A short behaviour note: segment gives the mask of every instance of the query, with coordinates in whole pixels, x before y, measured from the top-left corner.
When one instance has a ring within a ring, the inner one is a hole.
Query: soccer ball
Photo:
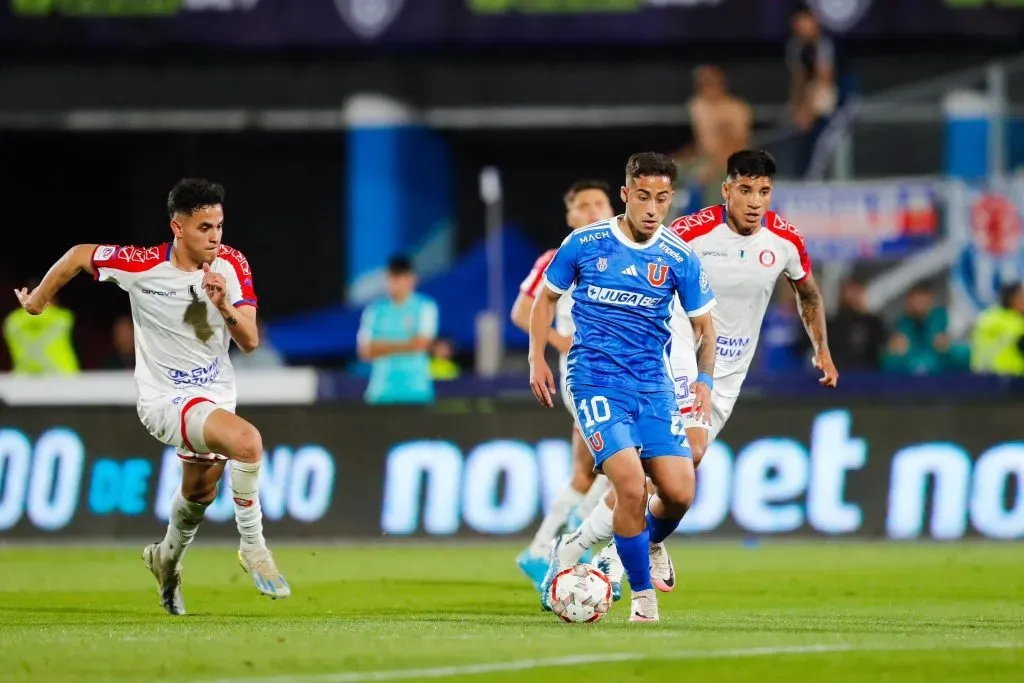
[[[592,565],[581,563],[558,572],[550,586],[552,611],[565,622],[596,622],[605,616],[611,607],[612,601],[611,584],[606,575]]]

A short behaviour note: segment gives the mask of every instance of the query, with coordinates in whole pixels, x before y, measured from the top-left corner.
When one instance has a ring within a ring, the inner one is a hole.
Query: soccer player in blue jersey
[[[575,284],[572,313],[576,328],[568,359],[568,392],[574,406],[577,423],[594,457],[595,470],[606,474],[617,496],[612,525],[614,539],[632,589],[631,621],[658,621],[658,608],[650,570],[650,543],[660,543],[674,531],[693,500],[695,486],[694,469],[667,364],[669,321],[673,307],[679,304],[691,320],[695,339],[716,339],[710,312],[716,301],[695,253],[661,224],[672,203],[676,166],[667,156],[651,152],[632,155],[626,165],[626,182],[619,192],[626,206],[625,214],[576,231],[564,241],[546,270],[545,286],[536,298],[531,315],[530,336],[531,390],[543,406],[552,407],[555,387],[552,373],[543,356],[558,297]],[[694,409],[699,417],[709,421],[716,345],[700,345]],[[560,553],[561,537],[552,546],[551,563],[541,591],[542,604],[550,608],[550,585],[556,572],[578,560]],[[648,501],[645,472],[653,482],[657,494]]]

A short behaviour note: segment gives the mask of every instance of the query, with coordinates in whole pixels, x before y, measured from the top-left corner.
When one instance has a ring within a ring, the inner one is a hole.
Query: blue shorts
[[[603,461],[623,449],[634,447],[638,449],[642,459],[664,456],[693,457],[686,441],[684,424],[672,389],[654,392],[626,392],[616,389],[572,384],[567,389],[572,400],[577,423],[595,460],[595,470],[600,471]]]

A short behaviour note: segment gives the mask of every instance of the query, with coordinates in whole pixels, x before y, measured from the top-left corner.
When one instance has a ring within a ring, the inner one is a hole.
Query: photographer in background
[[[970,367],[973,372],[980,373],[1013,376],[1024,376],[1024,283],[1015,283],[1002,288],[1000,295],[1000,303],[982,312],[977,321],[972,337]]]

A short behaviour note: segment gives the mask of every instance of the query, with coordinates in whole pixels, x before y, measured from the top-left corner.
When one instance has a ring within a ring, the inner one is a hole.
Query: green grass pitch
[[[204,546],[201,538],[187,555],[184,575],[187,618],[169,618],[156,604],[155,583],[140,561],[141,548],[0,547],[0,679],[6,683],[169,681],[184,683],[349,683],[392,680],[490,681],[726,681],[843,683],[850,682],[1024,682],[1024,544],[765,543],[753,549],[730,543],[675,542],[671,548],[680,581],[675,593],[660,595],[661,623],[629,624],[627,595],[602,622],[591,625],[564,624],[539,610],[536,595],[514,565],[515,546],[506,544],[279,547],[275,554],[295,590],[292,599],[274,602],[258,596],[229,548]]]

